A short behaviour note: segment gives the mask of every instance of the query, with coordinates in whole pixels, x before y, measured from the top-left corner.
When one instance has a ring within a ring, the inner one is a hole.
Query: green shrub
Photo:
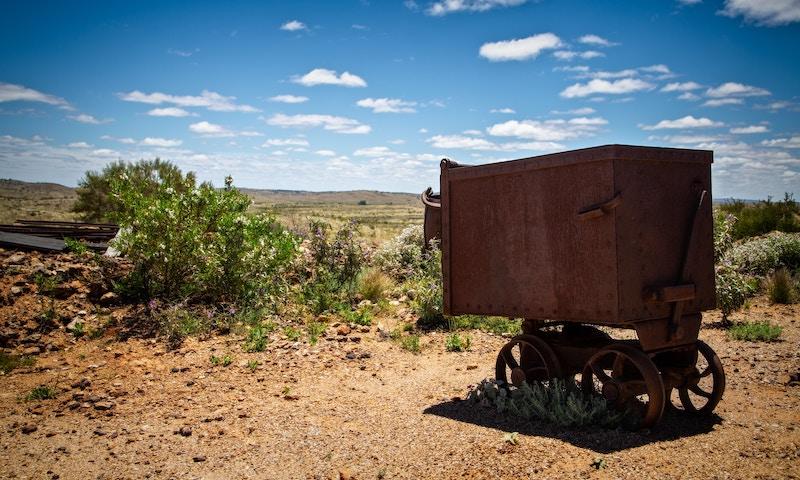
[[[64,238],[65,246],[67,251],[72,253],[79,254],[83,254],[88,251],[88,247],[84,243],[79,240],[73,239],[68,237]]]
[[[364,326],[368,326],[372,325],[373,314],[370,308],[365,306],[354,309],[346,308],[341,309],[339,312],[343,319],[350,323]]]
[[[719,209],[714,210],[714,227],[713,231],[714,245],[714,251],[715,261],[720,261],[733,244],[733,229],[736,222],[736,217],[732,214]]]
[[[782,332],[782,327],[770,323],[766,321],[760,321],[762,322],[742,323],[735,324],[729,328],[728,333],[732,339],[737,340],[755,342],[769,342],[777,340],[780,336]]]
[[[114,245],[134,263],[134,272],[129,287],[137,287],[142,297],[175,300],[190,298],[210,302],[261,306],[273,304],[277,296],[285,291],[284,272],[296,253],[297,240],[268,216],[245,214],[251,200],[232,186],[230,177],[226,178],[226,188],[218,190],[207,183],[195,188],[192,181],[185,181],[182,191],[174,188],[172,183],[158,182],[152,191],[144,192],[137,189],[137,184],[124,177],[112,182],[112,192],[125,208],[115,217],[123,227]]]
[[[765,200],[753,203],[746,203],[742,201],[737,201],[719,206],[722,211],[735,215],[737,220],[732,233],[734,239],[741,239],[766,234],[773,231],[792,232],[800,232],[800,208],[791,194],[787,193],[782,201],[774,202],[771,197]]]
[[[376,303],[385,297],[386,293],[394,286],[391,278],[377,268],[370,268],[362,271],[358,278],[357,285],[357,291],[363,299],[369,300],[374,303]]]
[[[131,187],[145,196],[153,195],[165,186],[179,192],[195,187],[195,174],[191,172],[184,175],[178,167],[170,162],[157,159],[151,160],[143,160],[133,163],[128,163],[120,161],[110,163],[99,173],[95,171],[87,171],[76,190],[77,198],[72,210],[80,214],[84,220],[94,222],[112,220],[122,214],[128,207],[125,202],[113,193],[113,183],[119,178],[124,176]]]
[[[318,341],[320,335],[324,332],[327,327],[326,323],[320,322],[309,322],[306,327],[308,335],[309,343],[314,346]]]
[[[737,271],[730,263],[722,262],[716,266],[715,271],[716,294],[717,300],[717,307],[721,310],[723,322],[727,322],[729,315],[742,307],[748,297],[755,293],[753,286],[748,282],[746,277]]]
[[[398,282],[402,282],[416,274],[424,262],[423,250],[424,240],[422,225],[414,225],[406,228],[395,238],[383,243],[375,252],[372,259],[372,264]]]
[[[45,385],[41,385],[34,388],[26,395],[26,400],[32,401],[45,400],[52,399],[56,397],[56,390],[49,386]]]
[[[496,334],[506,334],[515,335],[521,333],[521,326],[522,320],[495,316],[465,315],[448,318],[448,326],[450,330],[454,330],[475,329]]]
[[[800,233],[790,233],[774,232],[767,235],[750,239],[735,245],[725,254],[724,259],[736,267],[740,272],[751,275],[764,276],[770,272],[782,267],[792,271],[800,270]]]
[[[21,356],[23,357],[8,354],[1,350],[0,351],[0,374],[6,374],[19,367],[31,366],[36,362],[34,357]]]
[[[585,396],[573,382],[555,379],[545,383],[523,384],[517,388],[506,389],[493,380],[485,380],[468,393],[468,400],[486,407],[493,407],[500,413],[507,413],[529,420],[537,419],[563,427],[582,427],[594,425],[606,428],[615,428],[630,420],[632,412],[615,410],[603,397],[597,395]]]
[[[422,328],[429,329],[446,327],[446,322],[443,313],[441,258],[441,252],[436,244],[423,253],[423,261],[418,270],[408,282],[414,293],[411,306],[418,318],[417,325]]]
[[[299,329],[289,326],[284,328],[283,332],[289,341],[298,341],[301,336],[301,332]]]
[[[400,346],[404,349],[413,353],[418,353],[421,351],[420,346],[420,337],[417,335],[409,335],[400,338]]]
[[[468,335],[460,336],[457,332],[452,334],[448,335],[445,341],[445,347],[446,351],[453,352],[461,352],[469,350],[471,345],[471,337]]]
[[[320,221],[312,220],[309,226],[309,238],[303,268],[304,269],[300,297],[301,303],[307,305],[315,315],[334,310],[343,303],[349,303],[355,290],[356,281],[364,263],[364,250],[356,239],[357,223],[353,221],[347,222],[332,237],[330,225]]]
[[[206,333],[213,327],[213,316],[209,314],[205,315],[198,315],[181,305],[176,305],[163,308],[158,308],[156,302],[150,301],[151,314],[155,320],[155,324],[159,331],[165,335],[169,348],[177,348],[188,336]]]
[[[784,268],[780,268],[765,278],[765,288],[769,298],[772,303],[785,304],[793,303],[795,299],[794,282],[788,271]]]
[[[244,350],[249,353],[256,352],[261,352],[265,350],[266,346],[269,342],[269,334],[275,329],[275,325],[271,323],[259,324],[251,327],[248,331],[246,341],[244,346]]]
[[[233,359],[231,356],[226,354],[222,357],[211,355],[210,359],[210,363],[214,366],[221,366],[226,367],[233,363]]]

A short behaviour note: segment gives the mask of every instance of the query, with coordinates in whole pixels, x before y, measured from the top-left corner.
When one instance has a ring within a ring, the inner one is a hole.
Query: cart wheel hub
[[[616,402],[621,396],[621,392],[619,386],[615,383],[609,382],[604,384],[602,388],[602,394],[608,401],[612,402]]]
[[[511,376],[511,381],[514,386],[519,386],[526,381],[526,375],[523,369],[519,367],[512,369]]]

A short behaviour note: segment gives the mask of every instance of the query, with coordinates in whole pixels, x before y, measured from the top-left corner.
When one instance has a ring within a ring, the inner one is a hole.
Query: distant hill
[[[264,204],[301,203],[320,204],[324,203],[355,204],[365,202],[370,205],[410,205],[415,206],[419,204],[418,195],[407,193],[384,192],[365,190],[316,192],[296,190],[276,190],[243,188],[239,190],[250,196],[257,203]],[[52,183],[35,183],[9,179],[0,179],[0,197],[8,199],[26,199],[67,198],[76,196],[74,188]]]

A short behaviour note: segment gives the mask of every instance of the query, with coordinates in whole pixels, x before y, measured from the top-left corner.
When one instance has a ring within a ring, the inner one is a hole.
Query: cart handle
[[[592,206],[584,209],[578,212],[578,220],[584,220],[598,218],[606,214],[610,213],[618,206],[622,203],[622,199],[621,194],[617,194],[615,197],[601,204]]]

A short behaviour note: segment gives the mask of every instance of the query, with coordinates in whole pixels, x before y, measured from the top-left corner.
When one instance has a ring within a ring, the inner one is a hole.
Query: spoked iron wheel
[[[558,358],[550,346],[542,339],[533,335],[518,335],[510,340],[499,352],[496,363],[496,380],[519,386],[524,382],[529,383],[536,381],[544,381],[561,376],[561,367]]]
[[[694,371],[687,376],[683,385],[677,388],[681,403],[687,412],[702,414],[706,415],[711,413],[719,402],[725,389],[725,374],[720,359],[707,343],[697,340],[697,358]]]
[[[581,387],[585,394],[600,394],[611,404],[618,408],[632,408],[639,411],[643,417],[638,427],[649,428],[659,421],[664,411],[666,395],[663,382],[656,366],[643,352],[629,345],[615,344],[604,348],[591,357],[584,367],[581,377]]]

